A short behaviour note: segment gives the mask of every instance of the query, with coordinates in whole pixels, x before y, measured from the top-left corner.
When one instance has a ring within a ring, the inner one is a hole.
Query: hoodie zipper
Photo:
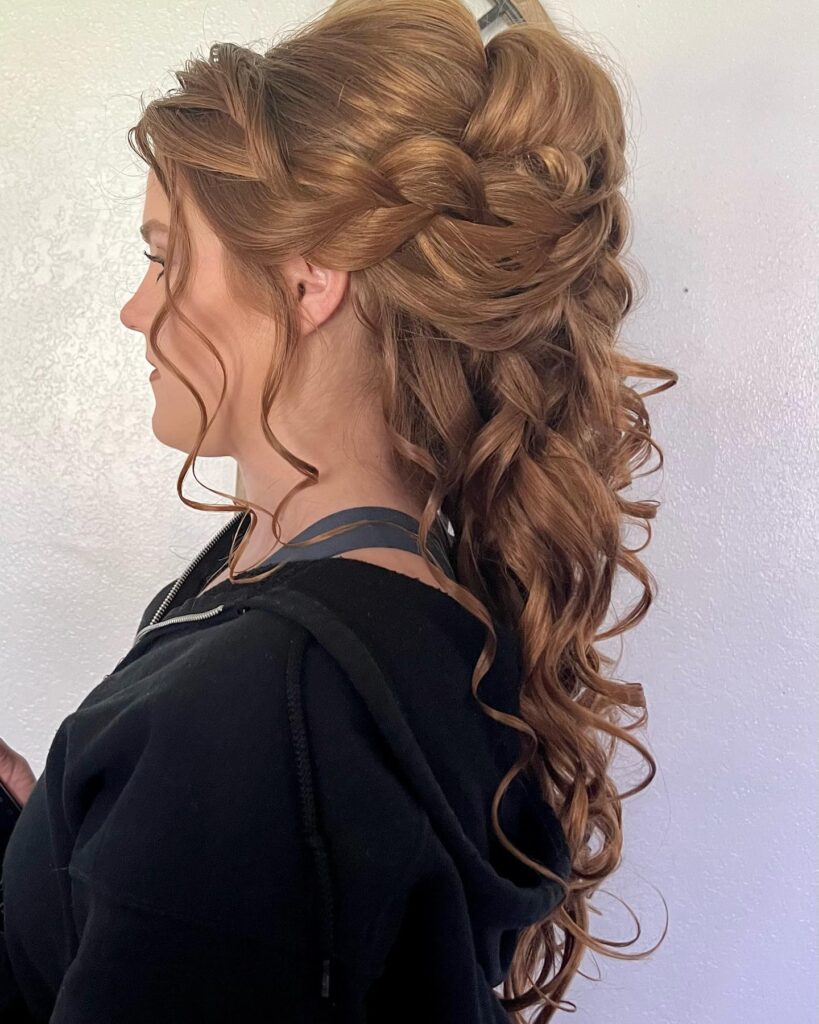
[[[138,632],[130,648],[114,667],[111,672],[106,674],[106,679],[121,668],[133,653],[141,639],[150,631],[177,623],[212,618],[219,614],[225,609],[226,605],[220,605],[208,611],[201,613],[192,613],[175,617],[153,624],[148,625]]]
[[[218,614],[224,609],[225,605],[220,605],[203,613],[191,613],[173,617],[163,621],[149,624],[137,633],[137,634],[131,647],[135,646],[144,635],[153,630],[176,623],[187,621],[195,621],[209,618]]]
[[[209,618],[219,614],[226,607],[222,605],[204,612],[187,614],[160,621],[190,574],[208,553],[234,526],[237,526],[247,513],[243,512],[234,516],[205,546],[195,557],[177,580],[151,618],[150,622],[137,632],[132,643],[132,649],[145,634],[159,627],[185,621],[195,621]]]
[[[159,628],[181,622],[202,620],[218,616],[225,608],[223,604],[207,611],[176,616],[160,621],[187,578],[207,554],[231,528],[238,525],[246,513],[239,513],[221,528],[195,557],[176,581],[153,615],[150,622],[138,631],[133,639],[131,647],[115,666],[111,673],[107,674],[106,678],[118,670],[129,657],[143,636]]]
[[[130,648],[105,678],[110,676],[119,669],[132,653],[134,649],[143,636],[157,628],[181,622],[202,620],[214,617],[221,613],[225,607],[224,603],[208,611],[175,616],[167,620],[159,621],[170,605],[184,583],[194,569],[214,546],[233,526],[237,526],[246,513],[238,513],[215,535],[197,555],[174,584],[152,617],[150,622],[137,632]]]

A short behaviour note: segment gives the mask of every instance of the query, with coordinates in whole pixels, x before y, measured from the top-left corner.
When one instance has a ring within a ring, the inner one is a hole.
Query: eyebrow
[[[168,233],[169,230],[167,226],[156,219],[150,219],[140,226],[140,233],[145,242],[150,242],[150,234],[154,231],[158,231]]]

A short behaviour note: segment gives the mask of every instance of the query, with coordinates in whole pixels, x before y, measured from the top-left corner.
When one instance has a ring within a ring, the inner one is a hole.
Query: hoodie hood
[[[438,842],[446,850],[461,879],[467,904],[476,956],[484,974],[493,987],[500,984],[508,971],[520,930],[548,916],[562,898],[561,886],[520,862],[496,838],[491,819],[491,804],[497,785],[517,756],[517,732],[483,714],[494,740],[494,758],[481,768],[466,751],[463,739],[436,747],[436,765],[430,765],[428,740],[445,723],[438,719],[438,729],[423,728],[447,707],[440,702],[429,702],[421,718],[400,701],[408,683],[405,663],[397,681],[392,658],[385,655],[395,634],[379,636],[373,619],[368,622],[368,642],[363,641],[346,608],[329,606],[327,598],[343,596],[331,580],[335,567],[330,563],[320,572],[289,579],[286,587],[243,602],[244,607],[266,610],[299,622],[338,663],[356,690],[400,768],[405,782],[425,811]],[[542,797],[536,780],[521,773],[508,788],[499,805],[499,820],[505,834],[516,847],[563,878],[569,879],[571,856],[559,819]],[[501,711],[516,715],[519,710],[515,696],[519,674],[516,643],[510,631],[499,630],[498,652],[493,667],[477,688],[480,699]],[[485,630],[481,622],[469,614],[469,629],[462,635],[464,655],[475,662],[482,647]],[[326,840],[314,818],[303,822],[320,859],[328,857]],[[301,720],[292,733],[294,750],[310,748]],[[460,614],[463,610],[447,595],[439,591],[442,614]],[[303,806],[312,806],[311,778],[302,774]],[[332,892],[324,893],[324,918],[332,920]],[[419,691],[431,680],[415,679]],[[333,958],[332,943],[328,942],[328,961]],[[445,790],[441,777],[450,781]]]

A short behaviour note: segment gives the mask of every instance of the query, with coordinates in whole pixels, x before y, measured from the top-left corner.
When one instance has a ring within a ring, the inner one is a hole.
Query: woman
[[[650,603],[649,575],[620,537],[624,519],[650,520],[656,507],[618,496],[654,446],[642,397],[624,379],[636,375],[674,382],[672,371],[628,359],[614,344],[633,292],[619,255],[627,230],[623,117],[615,88],[596,62],[550,27],[517,26],[483,43],[473,15],[457,0],[340,0],[319,18],[263,54],[222,43],[177,73],[180,88],[148,105],[128,139],[148,166],[142,231],[150,266],[120,318],[146,340],[158,440],[188,454],[177,485],[181,500],[196,509],[226,510],[184,498],[181,484],[196,455],[235,457],[246,492],[226,508],[234,514],[183,572],[148,602],[130,651],[59,726],[39,780],[17,752],[0,749],[0,778],[25,805],[3,859],[6,923],[0,963],[0,1022],[413,1021],[427,1024],[521,1020],[520,1010],[536,1005],[550,1020],[587,947],[617,957],[586,932],[588,899],[620,862],[622,799],[607,772],[613,750],[598,731],[635,746],[653,766],[649,751],[616,721],[626,706],[644,706],[642,687],[605,678],[594,646],[619,565],[641,581],[644,599],[611,636],[641,621]]]

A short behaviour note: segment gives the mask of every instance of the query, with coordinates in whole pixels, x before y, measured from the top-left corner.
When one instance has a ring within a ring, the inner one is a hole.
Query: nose
[[[157,311],[158,306],[157,297],[145,286],[149,276],[146,274],[135,290],[131,292],[130,298],[124,303],[119,313],[120,322],[127,328],[147,335]]]
[[[152,308],[143,295],[142,301],[138,290],[121,308],[119,316],[120,321],[124,327],[142,334],[147,337],[156,314],[156,310]]]
[[[132,315],[132,311],[133,297],[125,303],[121,309],[119,316],[121,323],[127,328],[131,330],[138,330],[134,322]]]
[[[150,321],[146,322],[143,330],[139,325],[139,319],[135,311],[133,298],[124,304],[120,311],[119,318],[123,326],[140,334],[144,337],[147,359],[147,350],[149,346],[148,340],[150,327]]]

